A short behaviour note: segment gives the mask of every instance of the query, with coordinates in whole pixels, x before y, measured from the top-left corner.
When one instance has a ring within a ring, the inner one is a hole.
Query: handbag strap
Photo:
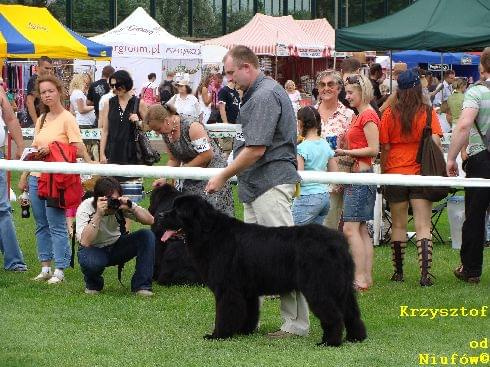
[[[422,157],[424,145],[424,143],[427,137],[431,137],[432,133],[432,129],[431,125],[432,119],[432,107],[430,106],[426,106],[426,123],[424,127],[423,131],[419,144],[416,157],[416,162],[420,164],[422,161]]]
[[[139,111],[140,99],[138,97],[134,96],[132,97],[135,99],[134,102],[132,113],[137,114],[140,118]]]
[[[430,131],[430,133],[432,133],[432,129],[431,125],[432,121],[432,108],[431,106],[427,106],[426,109],[426,124],[425,129],[431,130]]]

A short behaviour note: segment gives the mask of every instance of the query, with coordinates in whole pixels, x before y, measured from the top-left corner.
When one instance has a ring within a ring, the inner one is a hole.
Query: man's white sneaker
[[[31,280],[38,281],[46,281],[50,280],[53,275],[51,271],[49,272],[42,272],[39,274],[34,278]]]
[[[84,293],[90,295],[96,295],[100,293],[100,291],[86,288],[85,289]]]
[[[153,296],[153,292],[149,290],[145,289],[141,289],[135,292],[135,294],[139,296],[145,297],[149,297]]]
[[[51,278],[49,279],[47,283],[50,284],[56,284],[61,283],[64,279],[64,275],[63,271],[56,269],[53,274]]]

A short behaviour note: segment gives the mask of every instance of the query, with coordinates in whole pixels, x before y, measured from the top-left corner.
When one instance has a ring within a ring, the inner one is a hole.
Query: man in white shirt
[[[434,99],[433,103],[434,107],[441,107],[442,103],[446,101],[453,91],[452,85],[455,80],[455,74],[454,70],[446,70],[444,73],[444,79],[442,83],[437,86],[436,90],[432,93],[436,93]]]

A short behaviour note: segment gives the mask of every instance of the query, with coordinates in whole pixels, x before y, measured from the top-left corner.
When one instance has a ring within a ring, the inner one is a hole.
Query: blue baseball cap
[[[398,86],[398,88],[403,90],[412,88],[420,84],[420,78],[419,74],[416,70],[412,69],[400,73],[397,80]]]

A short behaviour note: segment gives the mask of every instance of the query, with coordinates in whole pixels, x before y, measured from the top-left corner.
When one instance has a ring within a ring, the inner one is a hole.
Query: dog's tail
[[[347,295],[344,314],[344,324],[347,332],[346,339],[351,342],[359,342],[364,340],[367,336],[366,328],[362,320],[360,311],[356,297],[354,288],[352,286]]]

